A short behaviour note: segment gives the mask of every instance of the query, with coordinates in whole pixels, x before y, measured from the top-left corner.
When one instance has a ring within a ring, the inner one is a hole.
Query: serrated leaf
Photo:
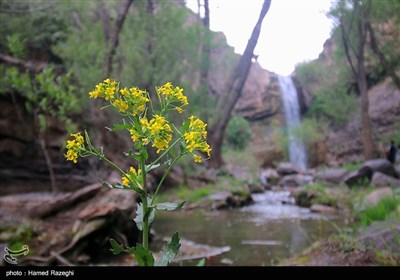
[[[139,244],[134,248],[133,253],[135,257],[137,262],[138,262],[139,266],[154,266],[154,258],[151,251],[150,251],[142,246],[142,245]]]
[[[177,203],[168,202],[160,203],[156,204],[156,209],[162,211],[169,211],[180,210],[183,206],[185,203],[185,201],[181,201],[183,202]]]
[[[120,244],[113,239],[110,239],[110,244],[111,242],[112,249],[109,250],[115,255],[119,255],[120,253],[125,251],[125,250],[122,244]]]
[[[180,240],[178,232],[175,232],[171,239],[171,243],[166,244],[163,250],[160,255],[160,258],[156,260],[155,264],[153,265],[158,266],[167,266],[175,257],[178,252],[180,247],[180,243],[179,242]]]

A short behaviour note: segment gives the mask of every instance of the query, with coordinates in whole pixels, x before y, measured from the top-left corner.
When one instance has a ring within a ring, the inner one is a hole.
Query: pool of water
[[[240,209],[211,211],[199,210],[172,212],[158,212],[153,227],[158,236],[170,237],[175,231],[179,232],[181,238],[200,244],[219,247],[229,247],[229,251],[214,257],[207,258],[206,265],[264,266],[272,265],[283,259],[288,258],[301,252],[317,239],[327,236],[336,231],[334,225],[340,223],[340,217],[311,213],[308,208],[303,208],[293,205],[281,203],[289,199],[289,193],[284,191],[275,192],[270,191],[253,195],[254,204]],[[193,262],[181,262],[182,265],[195,263]]]

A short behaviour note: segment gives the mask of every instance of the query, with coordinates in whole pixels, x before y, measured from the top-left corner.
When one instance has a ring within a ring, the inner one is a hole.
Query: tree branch
[[[397,88],[400,89],[400,78],[397,76],[395,71],[391,65],[387,60],[384,55],[381,51],[378,44],[374,30],[370,22],[368,21],[366,25],[367,30],[370,35],[370,44],[371,48],[378,58],[385,69],[386,71],[392,79]]]

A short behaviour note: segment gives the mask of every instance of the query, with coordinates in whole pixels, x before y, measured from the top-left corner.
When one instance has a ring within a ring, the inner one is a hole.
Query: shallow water
[[[283,259],[291,257],[301,252],[317,239],[328,236],[335,231],[334,224],[340,223],[339,217],[311,213],[309,209],[281,203],[289,199],[289,193],[284,191],[276,192],[269,191],[262,194],[253,194],[254,204],[240,209],[211,211],[198,210],[175,212],[158,212],[153,226],[156,233],[169,238],[177,230],[182,239],[190,240],[196,243],[219,247],[230,246],[230,251],[207,259],[206,265],[266,266],[272,265]],[[195,264],[195,262],[183,262],[182,265]]]

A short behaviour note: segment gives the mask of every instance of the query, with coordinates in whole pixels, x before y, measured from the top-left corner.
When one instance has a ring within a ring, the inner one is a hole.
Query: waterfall
[[[304,143],[294,135],[292,129],[300,124],[300,109],[297,92],[292,80],[290,76],[282,76],[278,75],[278,76],[284,107],[286,123],[288,129],[289,147],[288,145],[290,163],[291,162],[301,168],[306,169],[307,167],[307,157]]]

